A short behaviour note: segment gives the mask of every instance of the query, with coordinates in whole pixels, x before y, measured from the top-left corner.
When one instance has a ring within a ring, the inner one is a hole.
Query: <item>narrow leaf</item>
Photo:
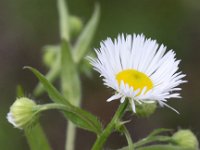
[[[64,39],[68,41],[70,40],[69,24],[69,19],[68,8],[66,3],[65,0],[57,0],[58,2],[59,19],[60,31],[60,35],[61,39]]]
[[[67,41],[63,40],[62,42],[61,51],[61,86],[62,92],[65,98],[69,100],[71,104],[74,104],[75,106],[79,106],[80,101],[81,97],[80,80],[77,69],[72,57],[69,45]]]
[[[78,63],[81,61],[81,60],[85,55],[88,51],[90,46],[95,33],[97,28],[100,17],[100,8],[99,4],[96,4],[94,12],[91,18],[78,38],[73,49],[73,57],[75,62]]]
[[[43,85],[49,96],[53,101],[57,103],[66,104],[68,105],[69,101],[68,103],[67,100],[62,97],[62,96],[50,82],[38,71],[35,69],[31,67],[27,67],[27,66],[23,68],[31,70],[40,81],[42,85]]]
[[[80,107],[68,107],[68,110],[67,108],[65,113],[64,113],[67,118],[79,127],[84,129],[87,130],[94,132],[99,135],[102,131],[102,127],[100,122],[99,121],[95,116],[88,112],[84,110],[79,108]]]
[[[97,134],[101,133],[102,129],[101,125],[99,121],[95,116],[88,112],[78,107],[73,106],[70,102],[65,99],[56,89],[40,72],[35,69],[31,67],[24,67],[32,71],[35,75],[40,81],[43,85],[50,98],[56,103],[64,104],[66,106],[64,114],[66,118],[73,122],[75,124],[79,127],[84,129],[87,130],[97,133]]]
[[[25,133],[30,149],[33,150],[52,150],[47,140],[43,130],[39,123],[37,125],[30,129],[26,130],[25,129]]]

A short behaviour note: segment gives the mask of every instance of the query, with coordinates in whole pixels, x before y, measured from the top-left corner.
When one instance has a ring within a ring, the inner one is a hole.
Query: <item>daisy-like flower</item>
[[[100,44],[100,49],[96,49],[97,58],[88,57],[95,70],[98,71],[103,78],[104,84],[112,88],[116,91],[114,95],[110,97],[107,101],[109,102],[113,100],[120,99],[120,102],[123,103],[127,97],[131,104],[133,112],[136,112],[135,106],[135,102],[140,103],[151,103],[156,101],[162,106],[166,106],[177,112],[175,109],[166,104],[168,98],[180,98],[179,91],[182,89],[176,87],[180,84],[186,82],[183,78],[186,75],[181,73],[183,72],[178,72],[180,60],[176,60],[175,56],[175,52],[172,50],[166,52],[166,48],[163,44],[159,45],[155,40],[145,38],[143,34],[139,35],[119,35],[118,38],[113,41],[109,38],[101,43]]]

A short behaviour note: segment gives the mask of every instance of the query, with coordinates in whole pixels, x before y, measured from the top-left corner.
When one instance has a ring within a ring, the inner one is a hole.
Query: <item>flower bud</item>
[[[20,129],[24,129],[28,127],[31,127],[37,121],[38,117],[37,113],[37,109],[35,109],[36,103],[30,99],[29,99],[25,97],[21,97],[16,100],[10,108],[10,112],[7,114],[7,118],[10,123],[14,125],[13,126]]]
[[[197,147],[199,146],[198,141],[195,135],[189,130],[179,130],[179,131],[175,133],[172,137],[172,139],[175,143],[176,144],[179,146],[181,146],[183,148],[187,148],[192,150],[196,150],[200,149]]]
[[[44,49],[43,61],[46,66],[50,68],[55,62],[56,59],[58,55],[59,49],[59,47],[57,46],[45,46]]]
[[[136,115],[140,117],[147,117],[153,114],[155,111],[157,107],[157,106],[156,102],[151,102],[153,103],[148,103],[136,104]]]
[[[73,37],[79,34],[83,27],[83,23],[82,22],[78,17],[74,16],[70,16],[69,20],[70,34],[72,37]]]

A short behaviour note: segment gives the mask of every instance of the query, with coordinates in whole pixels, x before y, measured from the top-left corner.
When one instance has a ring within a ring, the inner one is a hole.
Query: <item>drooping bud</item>
[[[10,112],[7,114],[7,118],[10,123],[14,125],[13,126],[20,129],[24,129],[30,127],[37,122],[38,116],[37,109],[35,109],[36,103],[32,100],[28,98],[24,97],[21,97],[16,100],[10,108]]]
[[[157,107],[157,106],[156,102],[151,102],[153,103],[147,103],[137,104],[136,102],[136,115],[140,117],[147,117],[153,114],[155,111]]]
[[[172,139],[176,145],[177,144],[179,146],[181,146],[183,148],[187,148],[191,150],[198,150],[199,144],[197,139],[195,135],[189,130],[179,130],[179,131],[175,133],[172,137]]]

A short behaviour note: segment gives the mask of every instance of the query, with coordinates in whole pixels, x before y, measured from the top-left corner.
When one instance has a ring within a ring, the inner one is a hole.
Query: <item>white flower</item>
[[[166,106],[172,109],[177,112],[177,111],[165,103],[169,98],[180,98],[179,92],[182,88],[177,88],[177,86],[187,81],[181,79],[186,76],[181,72],[177,72],[180,60],[176,60],[174,51],[172,50],[165,53],[166,49],[165,45],[160,45],[154,40],[150,39],[146,39],[143,34],[141,35],[132,35],[127,35],[126,37],[123,35],[119,35],[118,38],[113,41],[109,38],[100,44],[100,49],[96,49],[97,58],[88,57],[95,70],[99,72],[103,78],[104,84],[114,89],[117,92],[107,100],[109,102],[116,99],[120,99],[121,103],[123,103],[127,97],[130,100],[132,107],[133,112],[135,112],[135,102],[142,103],[149,103],[157,101],[161,106]]]

